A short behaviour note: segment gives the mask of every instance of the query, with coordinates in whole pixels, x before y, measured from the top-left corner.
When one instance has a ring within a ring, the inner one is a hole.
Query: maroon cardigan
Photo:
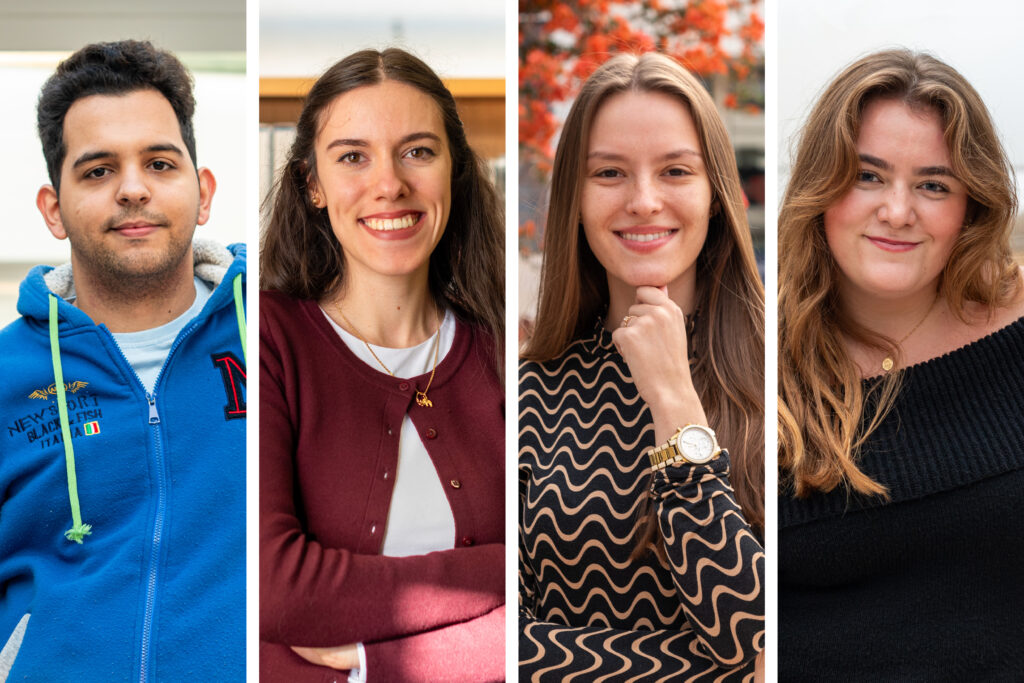
[[[262,291],[260,301],[260,665],[262,681],[345,681],[346,674],[305,663],[288,646],[335,646],[364,642],[370,680],[445,681],[497,680],[504,677],[504,392],[494,370],[494,347],[489,335],[459,320],[452,348],[438,365],[429,393],[433,408],[419,407],[414,400],[415,388],[426,386],[427,374],[410,380],[397,379],[366,365],[345,346],[315,302]],[[397,463],[401,423],[407,413],[421,435],[443,485],[455,518],[456,538],[452,549],[406,558],[380,556]]]

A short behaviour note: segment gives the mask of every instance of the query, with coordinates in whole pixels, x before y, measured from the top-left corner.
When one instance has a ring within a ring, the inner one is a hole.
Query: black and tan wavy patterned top
[[[764,551],[741,515],[728,480],[728,456],[704,466],[669,466],[652,482],[645,452],[653,443],[653,426],[648,408],[638,394],[622,357],[613,348],[610,334],[598,327],[593,338],[576,341],[562,357],[542,364],[527,362],[520,366],[519,493],[520,681],[752,681],[753,660],[764,644],[763,589]],[[667,564],[651,552],[641,560],[630,560],[639,513],[651,490],[667,550]]]

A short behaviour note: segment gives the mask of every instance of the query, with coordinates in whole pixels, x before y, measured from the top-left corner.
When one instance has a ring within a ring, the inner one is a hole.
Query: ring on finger
[[[637,316],[629,315],[625,315],[622,320],[620,326],[624,328],[628,326],[632,319],[633,319]]]

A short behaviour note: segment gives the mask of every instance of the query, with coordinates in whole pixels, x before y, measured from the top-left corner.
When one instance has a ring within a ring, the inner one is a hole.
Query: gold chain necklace
[[[438,363],[439,347],[441,327],[443,322],[443,317],[439,322],[437,331],[435,335],[434,354],[433,367],[426,386],[423,391],[416,390],[415,394],[416,402],[419,406],[428,408],[434,405],[427,395],[436,371]],[[367,349],[373,357],[390,376],[394,377],[394,374],[377,355],[369,344],[362,336],[351,322],[344,314],[339,306],[335,304],[336,309],[358,339],[363,342]]]
[[[919,322],[901,339],[896,343],[902,353],[902,345],[925,321],[929,317],[939,298],[938,293],[937,294],[931,305]],[[892,370],[895,364],[894,359],[890,356],[886,356],[881,363],[882,370],[887,373]]]

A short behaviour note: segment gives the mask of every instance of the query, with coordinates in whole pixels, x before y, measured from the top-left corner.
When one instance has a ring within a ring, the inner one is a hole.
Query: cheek
[[[966,212],[966,200],[953,207],[940,205],[935,207],[934,215],[929,217],[934,228],[931,232],[932,238],[941,251],[948,256],[959,237],[963,228]]]
[[[616,202],[615,196],[616,190],[612,188],[585,186],[581,194],[580,213],[587,235],[588,241],[591,241],[591,233],[597,234],[600,228],[606,226],[608,216]]]
[[[823,219],[825,236],[828,247],[837,261],[843,261],[850,247],[855,240],[857,231],[855,218],[859,210],[855,202],[848,196],[825,211]]]

